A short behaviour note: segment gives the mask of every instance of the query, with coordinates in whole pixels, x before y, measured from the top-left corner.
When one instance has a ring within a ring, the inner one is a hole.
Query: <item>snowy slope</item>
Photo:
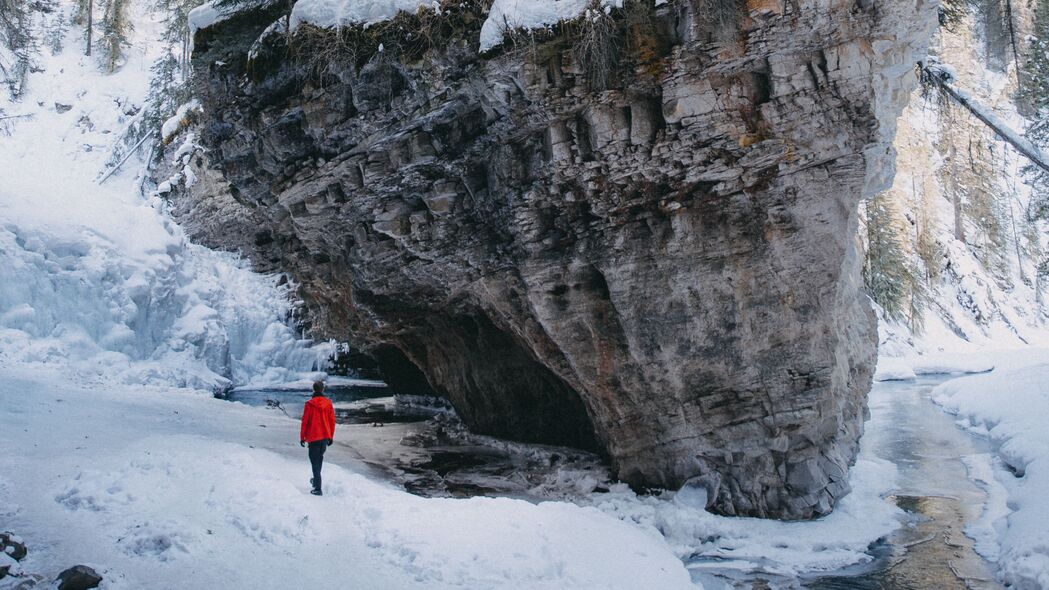
[[[80,379],[102,379],[130,383],[157,383],[209,387],[298,378],[327,357],[328,346],[310,347],[285,322],[292,310],[287,294],[276,286],[276,278],[255,275],[234,257],[189,244],[181,231],[162,214],[159,204],[139,197],[135,176],[146,153],[130,160],[101,186],[94,181],[108,154],[110,145],[142,107],[151,63],[156,56],[154,15],[135,14],[138,35],[128,54],[128,62],[117,74],[102,76],[94,59],[81,56],[79,34],[68,33],[65,51],[56,56],[45,50],[38,59],[41,72],[31,75],[26,95],[20,102],[5,104],[6,111],[32,115],[9,126],[11,134],[0,141],[0,251],[0,363],[60,363]]]
[[[916,90],[899,123],[896,142],[897,172],[893,186],[887,193],[896,210],[899,236],[926,292],[917,320],[906,325],[882,320],[881,354],[895,357],[944,352],[967,352],[1049,345],[1049,313],[1044,304],[1046,285],[1036,268],[1045,257],[1045,222],[1027,223],[1027,207],[1032,195],[1022,172],[1027,160],[961,107],[946,108],[933,94],[925,98]],[[941,28],[931,51],[955,76],[954,86],[965,91],[1011,129],[1021,131],[1028,126],[1015,104],[1016,84],[1015,67],[1010,63],[1001,71],[988,66],[986,42],[978,33],[981,21],[973,14],[953,32]],[[995,202],[1002,247],[993,248],[986,229],[974,220],[977,198]],[[921,255],[918,235],[926,232],[935,252]],[[954,200],[959,193],[965,213],[959,229]]]

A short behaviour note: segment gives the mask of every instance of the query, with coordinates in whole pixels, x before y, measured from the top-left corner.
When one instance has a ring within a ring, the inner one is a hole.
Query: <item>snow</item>
[[[425,8],[440,12],[440,3],[433,0],[299,0],[292,9],[290,24],[291,31],[304,23],[323,28],[333,28],[351,25],[368,25],[391,20],[400,12],[413,13]],[[507,31],[517,29],[532,30],[551,26],[559,22],[576,18],[584,14],[591,5],[591,0],[495,0],[481,29],[480,36],[480,51],[487,51],[501,44]],[[212,18],[220,18],[213,9],[201,13],[200,22],[208,24],[197,27],[210,26]],[[601,5],[607,13],[610,8],[622,8],[622,0],[601,0]]]
[[[439,12],[440,4],[434,0],[298,0],[291,13],[290,26],[293,31],[304,22],[321,28],[331,28],[359,24],[368,25],[393,19],[400,12],[413,13],[426,6]]]
[[[591,0],[495,0],[492,5],[488,17],[482,26],[480,34],[480,51],[487,51],[501,44],[507,31],[518,29],[530,30],[543,28],[581,16],[591,6]],[[601,5],[606,11],[610,8],[622,8],[622,0],[601,0]]]
[[[988,436],[997,446],[997,469],[993,470],[995,479],[1005,489],[1011,514],[1004,517],[1001,498],[992,502],[975,537],[979,542],[978,549],[989,558],[996,559],[1003,582],[1021,588],[1049,588],[1049,496],[1045,493],[1049,488],[1049,429],[1045,426],[1049,412],[1049,350],[1035,349],[1022,354],[1015,354],[1008,364],[990,373],[953,380],[939,386],[934,392],[936,402],[958,417],[960,425],[974,432]],[[985,469],[976,475],[978,480],[993,486]],[[991,531],[997,538],[997,548],[990,544]]]
[[[861,445],[861,452],[849,475],[852,492],[840,500],[830,515],[812,521],[790,522],[765,519],[718,516],[697,508],[700,501],[691,490],[668,492],[660,496],[638,496],[622,484],[615,485],[608,494],[594,494],[591,504],[628,522],[634,523],[655,538],[664,537],[679,557],[688,561],[692,571],[719,570],[733,566],[792,578],[807,574],[830,571],[871,560],[867,550],[871,543],[890,534],[900,526],[901,510],[884,498],[894,490],[897,470],[893,464],[877,457],[869,445]],[[874,412],[867,428],[871,434],[884,427],[892,417],[886,413]]]
[[[235,388],[235,390],[249,390],[264,387],[268,389],[293,391],[298,390],[309,392],[314,382],[319,380],[324,382],[329,387],[363,387],[382,388],[387,386],[384,382],[375,380],[336,376],[322,372],[318,372],[297,380],[280,383],[265,381],[261,383],[251,384],[251,383]]]
[[[308,465],[297,443],[297,423],[280,413],[214,400],[206,390],[223,387],[306,389],[318,377],[334,385],[374,386],[368,381],[335,379],[316,371],[334,344],[305,342],[285,320],[294,313],[290,286],[278,287],[276,278],[254,274],[234,257],[193,245],[165,215],[162,201],[138,196],[134,160],[100,187],[91,181],[106,158],[108,142],[141,104],[155,47],[148,39],[156,24],[138,13],[135,44],[122,71],[105,78],[75,50],[41,59],[43,72],[32,75],[22,108],[33,118],[19,121],[0,145],[0,168],[20,172],[0,177],[0,446],[18,452],[0,454],[0,522],[27,535],[33,548],[20,567],[50,577],[73,563],[90,563],[102,572],[110,589],[154,587],[286,587],[565,588],[689,588],[704,571],[734,567],[794,577],[871,560],[867,547],[899,526],[900,511],[883,497],[894,490],[896,469],[864,446],[849,479],[853,490],[829,516],[810,522],[783,522],[709,515],[697,490],[639,496],[620,484],[578,502],[531,503],[507,498],[425,499],[368,479],[352,445],[341,440],[329,450],[323,500],[308,495]],[[1037,388],[1049,375],[1049,358],[1044,351],[995,351],[989,345],[1033,340],[1025,322],[999,300],[970,253],[955,243],[947,249],[959,281],[938,298],[957,302],[944,322],[930,321],[923,341],[884,326],[883,343],[895,356],[880,359],[878,379],[908,379],[931,373],[993,372],[948,382],[936,398],[969,429],[1001,443],[999,454],[966,457],[970,476],[989,492],[982,518],[968,529],[983,554],[998,561],[1007,580],[1048,587],[1049,555],[1046,459],[1049,440],[1035,417],[1049,415],[1049,395]],[[587,2],[574,0],[496,1],[482,31],[482,49],[498,46],[507,27],[533,29],[585,14]],[[432,4],[416,0],[299,0],[292,20],[324,26],[376,22]],[[208,4],[190,15],[193,31],[230,15]],[[881,432],[890,416],[873,408],[868,433]],[[164,138],[175,137],[188,110],[165,124]],[[183,161],[196,147],[188,132],[174,158]],[[75,105],[65,114],[46,107],[57,102]],[[167,184],[193,180],[185,170]]]
[[[161,135],[162,141],[167,142],[185,126],[187,117],[191,112],[200,109],[200,102],[194,99],[182,105],[177,109],[175,114],[163,123],[161,129]]]
[[[879,357],[874,379],[876,381],[913,380],[918,376],[939,375],[953,375],[979,373],[985,373],[993,370],[995,365],[989,357],[963,353],[937,353],[919,354],[914,353],[901,357],[895,357],[885,356]]]
[[[149,588],[377,587],[382,588],[694,588],[683,565],[661,538],[592,508],[557,502],[536,504],[506,498],[426,499],[370,480],[342,466],[352,461],[350,448],[338,443],[330,449],[325,468],[325,495],[320,499],[308,495],[309,464],[297,440],[297,423],[274,412],[221,401],[185,390],[127,386],[91,389],[64,382],[60,374],[47,371],[0,369],[0,447],[21,452],[0,454],[0,516],[7,527],[30,533],[31,551],[22,565],[28,571],[53,575],[71,563],[96,563],[110,590]]]
[[[220,7],[217,0],[212,0],[201,5],[190,11],[187,16],[187,21],[191,39],[198,30],[204,29],[213,26],[230,18],[236,14],[238,10],[235,6],[227,7]]]

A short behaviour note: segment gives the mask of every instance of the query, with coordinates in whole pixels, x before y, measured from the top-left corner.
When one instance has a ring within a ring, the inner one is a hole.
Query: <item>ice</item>
[[[0,169],[18,172],[0,177],[0,363],[61,364],[72,378],[89,381],[160,383],[212,389],[258,381],[263,374],[277,382],[297,380],[326,363],[332,344],[306,342],[286,320],[293,314],[289,285],[277,287],[277,277],[257,275],[236,257],[194,245],[158,206],[138,195],[136,173],[142,165],[135,157],[101,186],[92,181],[107,157],[107,145],[141,107],[148,84],[149,67],[161,45],[139,43],[139,48],[129,53],[129,62],[111,76],[102,76],[93,60],[83,58],[71,41],[62,55],[40,54],[40,72],[32,73],[20,110],[35,115],[11,127],[11,136],[0,141]],[[136,34],[157,34],[157,16],[135,5]],[[184,104],[172,120],[178,124],[198,103]],[[69,113],[59,113],[48,107],[57,102],[75,105]]]

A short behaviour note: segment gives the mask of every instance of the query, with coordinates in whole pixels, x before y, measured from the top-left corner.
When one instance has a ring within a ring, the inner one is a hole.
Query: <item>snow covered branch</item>
[[[953,69],[946,65],[931,60],[927,62],[919,62],[918,66],[921,79],[923,84],[933,84],[943,93],[957,103],[964,107],[978,119],[993,130],[998,136],[1011,145],[1019,152],[1044,171],[1049,172],[1049,157],[1035,145],[1011,128],[995,114],[977,101],[966,91],[953,85],[955,78]]]

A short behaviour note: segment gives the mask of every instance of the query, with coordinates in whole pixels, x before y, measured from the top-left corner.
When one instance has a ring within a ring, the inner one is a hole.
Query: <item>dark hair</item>
[[[312,387],[314,394],[320,394],[325,390],[325,385],[323,381],[315,381]]]

